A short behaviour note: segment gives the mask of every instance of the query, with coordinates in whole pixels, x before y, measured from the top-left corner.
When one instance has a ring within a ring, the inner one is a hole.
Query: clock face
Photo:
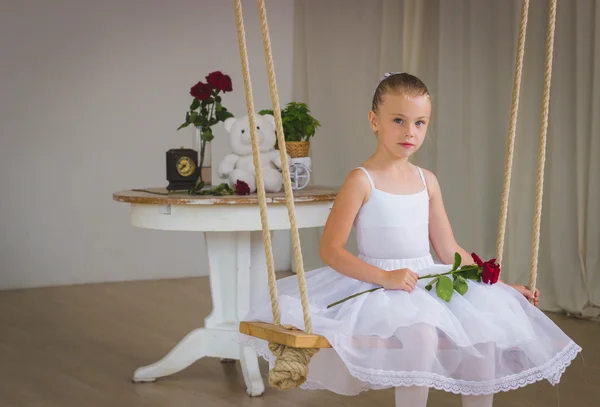
[[[177,170],[180,175],[185,177],[193,174],[195,169],[195,164],[193,160],[188,157],[182,157],[177,161],[176,166]]]

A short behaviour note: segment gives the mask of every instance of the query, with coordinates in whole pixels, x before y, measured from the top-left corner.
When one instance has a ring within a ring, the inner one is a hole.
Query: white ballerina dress
[[[355,297],[328,309],[329,304],[377,286],[344,276],[328,266],[305,273],[313,331],[327,338],[333,347],[318,351],[310,361],[307,379],[300,387],[307,389],[326,389],[342,395],[355,395],[365,390],[404,386],[425,386],[458,394],[479,395],[511,390],[544,379],[555,385],[566,368],[581,349],[543,313],[512,287],[502,283],[489,285],[469,280],[467,293],[461,295],[455,291],[449,303],[437,297],[435,288],[430,291],[424,289],[430,279],[421,279],[411,293],[401,290],[378,290]],[[450,271],[453,265],[435,264],[430,254],[428,230],[429,197],[422,171],[418,169],[425,187],[420,193],[397,195],[376,189],[366,168],[359,167],[369,178],[372,189],[369,199],[361,208],[354,223],[360,259],[385,270],[408,268],[422,276]],[[278,292],[282,323],[305,329],[296,275],[278,280]],[[239,339],[242,344],[250,346],[273,366],[275,359],[264,340],[240,334]],[[245,320],[272,322],[269,294],[265,291],[264,302],[250,311]]]

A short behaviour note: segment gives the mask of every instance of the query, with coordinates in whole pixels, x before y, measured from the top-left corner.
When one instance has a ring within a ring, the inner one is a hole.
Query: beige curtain
[[[458,240],[462,246],[487,258],[494,257],[521,2],[517,0],[442,1],[438,0],[303,0],[297,2],[294,53],[294,99],[305,101],[323,125],[311,144],[314,183],[339,186],[351,168],[360,165],[375,149],[375,140],[368,127],[367,114],[376,81],[386,71],[410,71],[425,80],[433,96],[434,116],[426,142],[413,162],[435,172],[441,184],[448,213]],[[600,77],[600,4],[593,0],[559,1],[557,18],[540,247],[538,286],[542,292],[541,309],[563,311],[590,317],[597,316],[600,304]],[[535,191],[535,176],[540,120],[548,1],[531,0],[525,61],[502,278],[510,282],[528,283]],[[306,230],[301,233],[306,270],[321,266],[318,248],[320,230]],[[354,235],[347,246],[355,252]]]

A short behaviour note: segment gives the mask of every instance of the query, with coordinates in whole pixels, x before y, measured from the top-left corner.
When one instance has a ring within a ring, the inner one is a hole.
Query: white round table
[[[203,357],[217,357],[223,359],[240,360],[248,395],[261,396],[265,388],[260,374],[257,355],[251,348],[240,346],[235,340],[240,322],[256,299],[255,293],[263,292],[267,284],[266,255],[265,256],[257,195],[201,196],[178,192],[168,194],[165,188],[147,188],[145,193],[134,189],[113,194],[114,201],[130,203],[131,225],[142,228],[173,231],[198,231],[204,234],[208,255],[210,283],[213,307],[212,312],[204,319],[204,327],[195,329],[189,333],[166,355],[155,363],[136,369],[133,380],[137,382],[151,381],[181,371]],[[338,190],[325,187],[310,186],[294,192],[296,220],[299,229],[324,226]],[[290,225],[284,192],[267,194],[268,223],[270,231],[289,229]]]

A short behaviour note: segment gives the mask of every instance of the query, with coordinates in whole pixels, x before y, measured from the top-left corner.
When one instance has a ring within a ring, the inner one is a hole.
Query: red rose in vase
[[[212,92],[212,87],[208,84],[202,83],[204,82],[199,82],[191,88],[190,92],[191,96],[192,96],[200,101],[207,99],[211,96]]]
[[[206,79],[209,85],[211,85],[214,89],[225,92],[229,92],[232,91],[232,83],[231,79],[228,75],[224,75],[221,71],[215,71],[206,76]]]
[[[185,116],[185,121],[178,126],[177,131],[192,125],[196,128],[193,136],[194,144],[194,149],[198,151],[199,155],[199,167],[203,168],[207,144],[214,139],[214,135],[212,127],[218,123],[224,121],[233,116],[222,103],[222,99],[220,92],[227,92],[232,91],[232,85],[230,77],[219,71],[215,71],[206,76],[206,82],[198,81],[189,91],[193,99]],[[203,171],[200,171],[199,176],[200,182],[203,182]]]

